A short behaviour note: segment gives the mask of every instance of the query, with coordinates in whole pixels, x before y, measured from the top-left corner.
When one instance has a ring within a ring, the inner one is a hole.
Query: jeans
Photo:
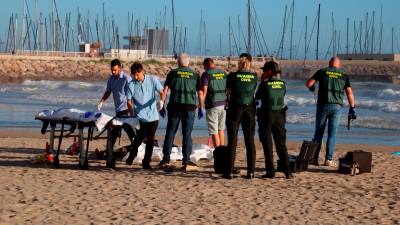
[[[240,124],[242,127],[244,137],[246,149],[247,167],[247,173],[249,174],[254,173],[255,165],[256,153],[254,141],[255,129],[255,106],[251,105],[248,106],[245,105],[241,106],[229,106],[227,113],[226,123],[228,138],[228,146],[230,154],[230,168],[228,168],[228,174],[233,172],[235,160],[237,143],[237,136]]]
[[[275,171],[273,161],[273,150],[272,152],[273,141],[274,141],[276,149],[279,159],[283,162],[284,166],[284,172],[289,173],[289,167],[288,154],[286,144],[285,114],[285,113],[280,110],[279,111],[263,110],[261,109],[257,111],[257,116],[259,128],[259,139],[262,144],[264,152],[265,162],[265,168],[267,173],[273,172]]]
[[[180,120],[182,123],[182,135],[183,139],[182,148],[183,157],[182,160],[182,164],[187,164],[190,160],[190,156],[192,152],[192,139],[191,135],[193,128],[195,115],[195,111],[168,111],[168,119],[165,138],[163,148],[163,163],[170,163],[170,156],[175,136],[179,126]]]
[[[336,136],[340,120],[342,106],[338,104],[324,104],[317,106],[316,118],[315,127],[315,132],[313,140],[319,143],[318,147],[316,150],[314,157],[315,160],[318,160],[319,154],[321,147],[321,145],[327,121],[328,123],[328,135],[326,147],[326,153],[325,160],[332,160],[335,152]]]
[[[140,122],[140,129],[137,133],[132,144],[131,145],[130,154],[132,154],[132,156],[137,156],[139,146],[143,143],[144,139],[146,144],[146,145],[144,158],[142,162],[143,165],[148,165],[150,164],[153,151],[154,145],[155,134],[158,126],[158,120],[151,122]]]

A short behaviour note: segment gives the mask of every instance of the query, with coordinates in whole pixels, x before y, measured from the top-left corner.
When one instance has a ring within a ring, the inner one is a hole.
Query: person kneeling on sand
[[[201,84],[202,88],[201,92],[202,96],[202,100],[204,100],[205,104],[206,114],[206,118],[208,126],[209,135],[211,135],[214,147],[224,145],[224,131],[225,127],[226,113],[225,106],[227,97],[226,94],[226,75],[224,71],[217,69],[213,59],[209,58],[206,58],[203,63],[205,71],[201,77]]]
[[[262,80],[256,93],[256,100],[261,100],[261,106],[257,111],[257,116],[259,128],[259,138],[263,146],[265,161],[266,174],[261,177],[266,178],[275,178],[275,171],[273,162],[272,139],[271,134],[273,137],[279,159],[284,163],[284,172],[287,179],[293,178],[289,168],[288,156],[286,144],[286,133],[285,124],[286,108],[284,105],[284,99],[286,92],[286,83],[277,77],[281,72],[278,63],[268,60],[262,68],[263,72],[261,79]]]
[[[139,147],[145,139],[146,146],[144,158],[142,164],[143,169],[151,169],[150,164],[154,146],[154,141],[159,119],[159,112],[163,107],[163,101],[161,100],[156,105],[156,93],[160,94],[160,100],[163,99],[163,86],[158,78],[150,75],[145,75],[143,65],[137,62],[135,62],[131,67],[131,74],[134,79],[128,84],[127,96],[128,100],[127,104],[130,115],[135,115],[138,119],[140,123],[140,128],[131,145],[130,149],[130,153],[126,161],[126,165],[132,165],[133,161],[137,155]]]
[[[164,94],[162,99],[164,102],[169,90],[172,90],[167,108],[168,112],[168,120],[164,142],[163,149],[163,158],[159,165],[160,168],[166,170],[171,170],[170,162],[170,158],[173,142],[180,123],[182,121],[182,152],[183,156],[182,161],[182,170],[189,170],[194,169],[198,166],[189,160],[192,150],[192,139],[191,134],[193,129],[196,106],[196,92],[199,102],[201,101],[200,96],[200,76],[193,70],[189,66],[189,57],[185,52],[179,55],[177,61],[179,67],[170,71],[167,75],[163,90]],[[203,112],[199,109],[199,119],[203,118]],[[165,109],[161,110],[161,116],[165,115]]]
[[[313,140],[319,143],[318,147],[315,153],[313,161],[311,164],[318,165],[319,153],[321,148],[321,144],[327,121],[328,123],[328,137],[326,147],[325,166],[337,167],[337,165],[333,160],[333,156],[335,152],[336,135],[340,120],[343,101],[343,92],[346,93],[350,108],[348,113],[352,118],[356,118],[355,107],[355,101],[354,97],[348,76],[340,68],[340,60],[337,56],[330,59],[328,68],[321,69],[318,71],[306,82],[306,86],[311,92],[315,92],[315,83],[319,81],[317,106],[316,117],[315,132]]]

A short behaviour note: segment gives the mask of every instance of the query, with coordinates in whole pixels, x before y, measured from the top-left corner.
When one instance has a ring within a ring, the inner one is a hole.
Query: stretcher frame
[[[107,168],[115,168],[115,160],[113,155],[112,134],[113,129],[121,129],[122,125],[112,125],[112,121],[117,117],[113,117],[107,124],[104,129],[95,136],[93,136],[95,125],[94,121],[86,122],[68,119],[69,118],[59,119],[46,119],[36,118],[36,120],[40,120],[43,124],[41,131],[43,133],[41,134],[50,133],[49,139],[49,143],[50,149],[49,151],[53,153],[53,166],[56,168],[60,168],[60,162],[59,158],[61,146],[63,138],[78,137],[79,158],[78,162],[79,169],[86,170],[89,168],[88,159],[88,153],[90,141],[101,139],[107,139],[106,152],[107,152],[106,165]],[[58,138],[58,144],[56,150],[54,145],[57,138]],[[100,136],[107,130],[107,137]],[[88,129],[86,138],[84,135],[84,131],[86,128]],[[78,135],[74,134],[77,126],[78,130]],[[57,130],[57,125],[61,125],[61,129]],[[70,129],[65,129],[65,125],[70,126]],[[50,130],[47,128],[50,124]],[[128,117],[121,117],[124,118],[130,118]],[[84,145],[86,140],[86,146]],[[69,132],[65,134],[68,130]]]
[[[43,125],[41,130],[42,134],[50,133],[49,140],[49,150],[53,155],[53,166],[56,168],[60,168],[60,162],[59,158],[61,146],[63,138],[78,137],[79,161],[78,167],[85,170],[88,169],[88,154],[89,144],[92,139],[93,141],[93,134],[95,125],[94,122],[86,122],[73,120],[65,118],[56,120],[52,119],[36,119],[42,121]],[[86,128],[88,129],[86,138],[84,135],[84,130]],[[58,137],[58,144],[55,149],[55,142]],[[77,126],[78,130],[78,135],[74,134]],[[57,125],[61,125],[61,129],[57,129]],[[70,129],[65,129],[65,126],[70,126]],[[50,130],[47,128],[50,124]],[[86,147],[84,145],[86,139]]]

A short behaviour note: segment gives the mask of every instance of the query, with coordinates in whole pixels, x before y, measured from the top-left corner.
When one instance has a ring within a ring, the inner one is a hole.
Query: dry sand
[[[338,145],[336,159],[349,150],[362,149],[373,152],[373,172],[354,176],[340,175],[333,169],[312,166],[308,172],[298,173],[293,180],[285,180],[280,172],[276,179],[268,180],[257,178],[249,181],[241,177],[231,180],[224,180],[212,173],[212,162],[206,161],[199,162],[204,170],[197,172],[182,172],[166,173],[158,170],[143,171],[138,164],[130,167],[118,161],[116,169],[106,169],[104,161],[91,159],[88,172],[77,169],[77,157],[61,155],[61,169],[54,169],[50,166],[29,163],[29,155],[42,153],[46,140],[38,131],[0,131],[0,224],[182,224],[400,224],[400,158],[391,154],[395,150],[399,151],[399,147],[390,147],[359,145]],[[243,141],[239,141],[237,165],[245,171],[245,154]],[[261,146],[257,142],[257,177],[262,175],[264,166]],[[288,143],[289,153],[296,153],[301,143]],[[104,149],[104,141],[95,141],[90,150],[97,148]],[[196,138],[194,143],[205,143],[205,138]],[[63,149],[70,143],[69,139],[63,146]],[[127,143],[124,139],[122,145]]]

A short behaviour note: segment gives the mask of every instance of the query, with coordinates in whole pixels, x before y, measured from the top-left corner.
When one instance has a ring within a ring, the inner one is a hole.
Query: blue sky
[[[324,57],[332,37],[331,13],[333,12],[337,33],[341,33],[341,50],[345,51],[346,17],[350,17],[350,48],[352,48],[353,40],[353,21],[357,20],[357,27],[360,21],[365,21],[366,13],[372,18],[372,11],[376,10],[375,23],[375,48],[377,52],[380,13],[381,5],[383,9],[383,51],[391,53],[391,28],[395,27],[395,51],[399,51],[400,27],[399,11],[400,5],[400,0],[295,0],[295,7],[293,41],[294,49],[298,49],[296,56],[300,59],[304,54],[304,26],[305,16],[308,16],[309,32],[316,16],[318,3],[321,4],[321,34],[320,57]],[[175,0],[175,7],[177,24],[187,28],[188,44],[188,52],[192,54],[199,54],[199,29],[201,9],[206,25],[208,55],[216,55],[220,53],[219,41],[220,33],[222,37],[222,51],[224,55],[228,54],[228,16],[232,18],[233,30],[237,35],[238,17],[242,25],[246,24],[246,0]],[[114,15],[122,37],[127,34],[127,24],[128,12],[133,13],[135,18],[140,18],[144,21],[148,18],[150,26],[154,26],[161,12],[167,7],[167,28],[171,28],[171,0],[149,0],[145,1],[131,0],[57,0],[58,9],[61,17],[65,18],[65,12],[72,12],[73,25],[76,17],[77,8],[86,15],[88,11],[93,23],[97,13],[101,15],[102,3],[105,2],[107,15]],[[266,42],[271,52],[277,51],[282,33],[282,24],[285,5],[291,6],[291,0],[253,0]],[[22,14],[22,0],[7,1],[0,7],[0,35],[4,41],[7,32],[9,16],[13,13]],[[45,15],[49,15],[51,8],[51,0],[38,0],[40,9]],[[284,49],[284,56],[288,57],[289,45],[290,26],[286,34]],[[315,31],[311,44],[308,58],[313,58],[315,54]],[[35,0],[27,0],[32,15],[34,13]],[[241,46],[244,49],[244,42],[242,37]]]

